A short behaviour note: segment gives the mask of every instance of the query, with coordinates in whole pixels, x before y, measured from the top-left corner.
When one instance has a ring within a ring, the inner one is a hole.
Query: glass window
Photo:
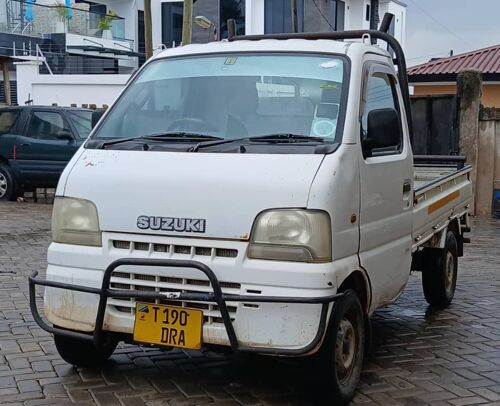
[[[92,129],[92,112],[83,110],[73,110],[71,111],[67,111],[68,117],[76,129],[79,137],[83,139],[87,138],[90,133]]]
[[[234,19],[236,24],[236,35],[245,35],[245,0],[220,0],[220,38],[223,39],[228,37],[228,33],[227,22],[228,19]]]
[[[361,122],[362,130],[362,138],[366,140],[367,134],[367,121],[369,112],[373,110],[387,108],[391,108],[399,111],[397,99],[397,95],[394,80],[391,76],[385,73],[377,72],[372,75],[368,78],[364,111]],[[401,139],[397,146],[396,144],[394,147],[399,147],[402,141]]]
[[[57,134],[65,129],[64,120],[61,114],[57,112],[33,112],[28,129],[27,135],[32,138],[48,140],[58,140]]]
[[[290,0],[265,0],[265,34],[280,33],[287,33],[292,32],[291,9],[291,4]],[[304,0],[297,0],[297,20],[298,32],[304,32]]]
[[[282,133],[289,133],[312,136],[329,137],[332,142],[336,139],[337,122],[344,76],[344,64],[341,58],[333,56],[302,56],[281,54],[277,55],[261,54],[246,55],[229,54],[157,60],[146,67],[116,103],[95,135],[98,138],[136,137],[172,131],[195,132],[231,139]]]
[[[336,16],[335,20],[336,24],[336,30],[338,31],[342,31],[344,30],[345,22],[345,2],[340,0],[336,0]]]
[[[1,110],[0,113],[0,134],[2,134],[9,133],[14,125],[20,113],[20,110]]]
[[[183,2],[172,2],[162,4],[162,42],[167,48],[178,46],[182,43],[183,10]]]

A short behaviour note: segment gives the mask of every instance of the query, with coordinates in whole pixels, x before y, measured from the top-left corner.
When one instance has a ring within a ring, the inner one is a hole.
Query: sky
[[[494,45],[500,44],[500,0],[403,0],[407,5],[407,21],[405,49],[408,67],[425,62],[432,58],[448,56],[451,50],[457,54]]]

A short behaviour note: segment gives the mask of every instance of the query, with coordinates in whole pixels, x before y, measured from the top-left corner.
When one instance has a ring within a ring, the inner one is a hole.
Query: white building
[[[39,67],[17,66],[24,72],[23,83],[12,83],[12,88],[19,91],[19,105],[31,100],[37,103],[108,103],[115,97],[128,75],[144,62],[144,0],[70,0],[71,9],[57,10],[58,0],[39,0],[31,7],[25,0],[0,0],[0,56],[12,57],[16,60],[35,56],[40,50],[47,62]],[[336,31],[377,28],[386,12],[395,15],[389,31],[405,46],[406,5],[398,0],[297,0],[297,24],[299,32]],[[213,24],[207,29],[193,24],[193,42],[209,42],[227,37],[227,19],[236,19],[237,34],[258,34],[291,32],[291,0],[194,0],[194,16],[205,16]],[[153,47],[158,50],[165,47],[181,45],[183,14],[183,2],[179,0],[152,0],[152,27]],[[91,82],[97,89],[110,81],[104,77],[110,74],[119,74],[125,78],[116,78],[113,96],[100,100],[96,91],[96,100],[86,100],[93,92]],[[86,74],[88,78],[83,90],[68,92],[69,83],[80,84]],[[64,74],[68,77],[49,78],[43,76],[50,71],[56,76]],[[51,91],[52,81],[62,89]],[[106,25],[106,16],[110,12],[114,15]],[[16,80],[16,72],[12,71],[11,79]],[[64,97],[69,92],[72,99]]]

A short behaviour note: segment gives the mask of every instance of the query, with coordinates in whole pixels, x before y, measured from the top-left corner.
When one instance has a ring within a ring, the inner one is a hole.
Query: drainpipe
[[[378,25],[380,21],[379,18],[379,0],[371,0],[371,5],[370,10],[371,8],[370,19],[370,29],[372,30],[376,30],[378,29]]]
[[[379,0],[371,0],[370,15],[370,29],[372,30],[376,30],[378,29],[379,21]],[[372,41],[371,39],[372,45],[376,44],[376,40],[372,39]]]

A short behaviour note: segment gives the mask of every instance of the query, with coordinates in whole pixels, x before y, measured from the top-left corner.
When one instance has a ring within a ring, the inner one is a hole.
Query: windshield
[[[344,60],[335,56],[279,54],[219,54],[212,56],[162,59],[149,64],[127,89],[111,110],[93,138],[102,139],[145,136],[176,131],[209,135],[225,139],[232,139],[277,134],[296,134],[314,137],[320,137],[332,142],[336,140],[344,73]]]
[[[72,110],[67,112],[69,118],[73,124],[77,131],[79,137],[83,139],[87,138],[91,132],[92,126],[92,111],[80,110]]]

